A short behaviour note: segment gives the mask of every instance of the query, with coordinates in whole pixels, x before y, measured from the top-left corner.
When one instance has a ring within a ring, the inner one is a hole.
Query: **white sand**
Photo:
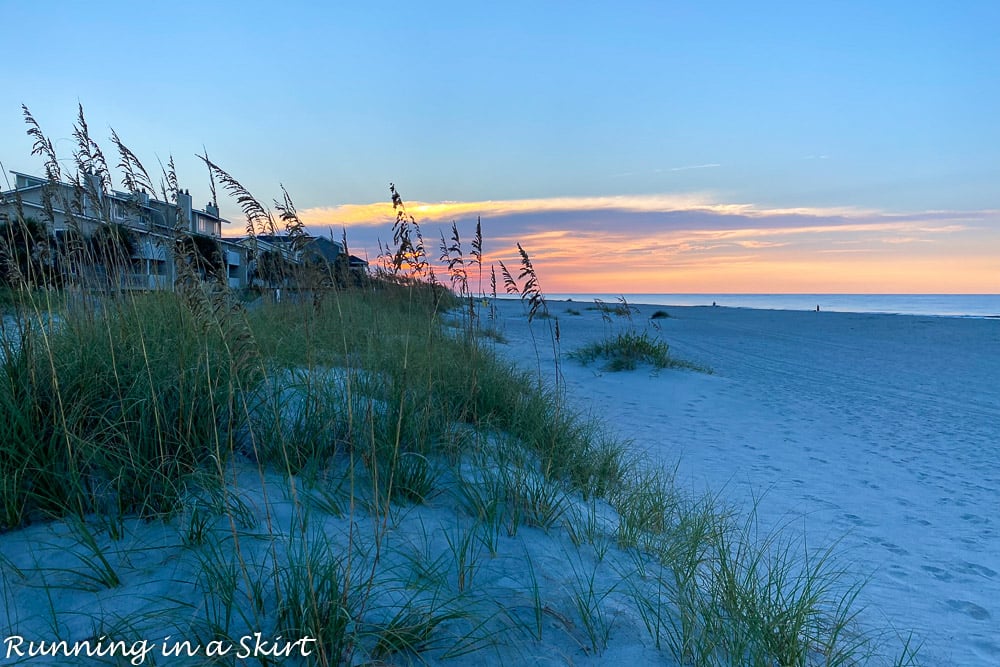
[[[679,479],[695,490],[706,488],[748,508],[759,498],[758,516],[765,527],[789,523],[789,530],[804,530],[810,544],[820,549],[839,540],[838,550],[857,572],[872,575],[861,596],[867,624],[913,631],[923,643],[922,662],[929,665],[1000,665],[1000,333],[998,320],[694,307],[641,306],[633,322],[641,328],[655,310],[666,309],[673,317],[657,321],[675,356],[712,367],[714,376],[682,371],[604,373],[564,360],[561,369],[572,400],[615,425],[619,433],[668,467],[679,461]],[[559,317],[563,353],[602,336],[608,327],[585,303],[550,303],[551,312]],[[517,304],[505,304],[506,330],[514,354],[524,360],[535,353]],[[544,320],[533,325],[542,355],[551,348]]]
[[[674,317],[659,322],[676,355],[714,368],[714,376],[688,371],[603,373],[563,358],[560,364],[570,400],[601,417],[665,467],[680,461],[680,481],[694,490],[711,489],[744,506],[758,496],[761,523],[804,531],[817,550],[835,542],[857,571],[873,575],[863,594],[868,624],[915,631],[924,642],[924,665],[988,665],[1000,662],[1000,643],[994,631],[1000,618],[1000,541],[996,528],[1000,473],[996,459],[1000,401],[1000,321],[696,308],[668,308]],[[81,641],[104,632],[160,642],[165,635],[197,641],[205,633],[203,595],[197,591],[204,549],[182,545],[183,517],[170,523],[127,521],[125,538],[115,542],[96,525],[98,543],[123,581],[112,589],[88,582],[81,557],[91,559],[64,522],[38,525],[0,535],[0,642],[17,633],[27,639]],[[619,574],[635,570],[632,557],[610,548],[603,560],[589,544],[578,551],[562,528],[548,531],[522,526],[514,537],[500,536],[496,557],[477,553],[479,567],[467,592],[459,597],[453,565],[441,566],[439,595],[487,619],[504,607],[527,628],[533,627],[533,598],[524,556],[531,558],[544,611],[542,642],[518,633],[499,636],[481,652],[445,660],[448,645],[432,644],[420,656],[433,664],[674,664],[667,654],[654,650]],[[415,567],[453,562],[447,542],[470,528],[470,518],[458,511],[445,472],[440,493],[424,506],[399,508],[383,548],[370,612],[390,615],[398,602],[420,592],[408,584]],[[243,558],[266,567],[302,534],[289,486],[277,473],[262,478],[245,463],[237,465],[239,494],[259,522],[239,528]],[[553,367],[547,322],[534,323],[538,358],[520,302],[501,303],[502,327],[511,342],[497,348],[551,378]],[[606,326],[586,304],[551,304],[560,318],[563,353],[601,336]],[[595,654],[574,604],[574,591],[591,580],[610,627],[608,647]],[[308,528],[329,536],[332,551],[346,552],[349,521],[313,510]],[[235,621],[230,632],[273,631],[273,599],[258,619],[245,602],[236,605],[251,621]],[[371,558],[372,522],[359,513],[354,529],[365,544],[355,567]],[[221,552],[232,553],[231,527],[224,518],[217,521]],[[96,664],[36,657],[21,664]],[[155,655],[158,664],[184,664]],[[0,643],[0,665],[16,663],[6,658]],[[582,309],[580,317],[564,313],[568,307]],[[469,629],[445,627],[440,636]]]

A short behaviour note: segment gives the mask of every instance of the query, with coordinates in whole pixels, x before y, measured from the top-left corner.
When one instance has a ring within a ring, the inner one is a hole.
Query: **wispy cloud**
[[[481,215],[486,238],[485,259],[516,259],[518,241],[529,251],[549,291],[633,291],[766,290],[845,291],[906,290],[902,275],[911,275],[914,286],[944,272],[965,271],[966,283],[950,277],[958,290],[983,291],[990,270],[995,275],[1000,266],[983,248],[1000,246],[1000,211],[935,211],[904,213],[847,207],[774,207],[722,201],[708,193],[471,201],[407,202],[407,211],[420,222],[430,243],[438,234],[437,226],[457,221],[464,235]],[[347,226],[354,250],[374,255],[375,237],[387,238],[395,214],[388,202],[307,209],[299,213],[316,234]]]
[[[559,197],[532,199],[424,202],[418,201],[406,202],[407,211],[421,221],[434,222],[445,222],[469,216],[495,217],[517,215],[567,213],[576,215],[592,212],[665,213],[709,213],[725,216],[767,217],[796,216],[861,218],[878,212],[850,207],[806,207],[784,208],[761,207],[753,204],[717,202],[710,194],[696,192],[679,194],[598,196],[586,197]],[[317,207],[299,211],[306,224],[319,225],[331,224],[340,225],[382,226],[395,217],[392,208],[388,201],[369,204],[348,204],[331,207]]]
[[[701,209],[716,206],[707,195],[696,193],[679,195],[633,195],[590,197],[559,197],[536,199],[490,200],[463,202],[452,201],[432,202],[411,201],[406,203],[406,210],[420,220],[431,222],[441,222],[472,215],[490,217],[519,214],[613,210],[640,212],[659,212]],[[380,202],[360,205],[351,204],[332,207],[311,208],[301,211],[300,215],[307,224],[322,224],[326,222],[361,225],[383,225],[394,217],[391,204]]]
[[[842,254],[869,254],[877,252],[874,248],[837,248],[833,249],[822,249],[815,251],[820,254],[829,254],[833,255]]]
[[[669,171],[675,172],[693,170],[716,168],[723,166],[717,163],[706,163],[708,164],[703,164],[684,166],[670,168]]]
[[[901,245],[915,243],[929,243],[933,242],[933,239],[908,236],[901,236],[899,237],[889,237],[880,239],[880,242],[893,245]]]
[[[782,247],[789,244],[786,242],[772,242],[753,240],[741,240],[736,242],[739,246],[750,249],[756,249]]]

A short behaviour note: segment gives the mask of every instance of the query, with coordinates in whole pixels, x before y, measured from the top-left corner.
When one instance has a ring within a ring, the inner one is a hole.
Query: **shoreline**
[[[734,308],[757,310],[778,310],[794,312],[815,312],[816,305],[820,305],[820,312],[875,314],[994,319],[1000,318],[1000,294],[948,295],[921,294],[917,295],[871,294],[625,294],[629,304],[665,307],[707,307]],[[595,297],[610,305],[618,304],[619,294],[558,294],[546,298],[548,302],[592,303]],[[501,299],[506,300],[517,296],[497,295]],[[972,300],[964,304],[954,302],[961,299]]]

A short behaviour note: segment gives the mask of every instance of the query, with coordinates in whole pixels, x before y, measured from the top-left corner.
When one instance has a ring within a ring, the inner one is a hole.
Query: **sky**
[[[530,254],[544,290],[553,293],[776,293],[1000,293],[1000,40],[1000,4],[994,1],[764,2],[321,2],[0,2],[4,33],[0,43],[0,158],[3,170],[42,174],[21,114],[26,105],[69,165],[78,103],[83,105],[91,132],[110,156],[112,127],[154,174],[172,155],[183,186],[201,206],[210,199],[207,171],[196,155],[204,151],[266,204],[280,197],[284,185],[311,231],[340,238],[344,226],[352,252],[375,259],[379,240],[392,240],[388,184],[394,182],[437,256],[438,235],[455,221],[466,244],[481,217],[486,260],[517,264],[517,242]],[[221,198],[226,235],[241,235],[246,224],[235,201]]]

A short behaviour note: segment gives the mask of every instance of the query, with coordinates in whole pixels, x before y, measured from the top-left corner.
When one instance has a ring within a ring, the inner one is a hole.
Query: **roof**
[[[146,198],[137,200],[135,194],[112,189],[110,191],[102,193],[104,197],[131,205],[137,205],[140,209],[161,211],[157,207],[173,207],[174,204],[160,200],[148,193],[144,193]],[[17,192],[23,192],[45,186],[48,182],[46,178],[23,173],[11,170],[10,173],[15,176],[15,188],[7,191],[0,191],[0,194],[11,195]],[[233,224],[228,220],[214,212],[203,209],[191,208],[192,215],[196,214],[219,222],[223,224]],[[29,180],[29,185],[17,187],[16,182],[18,177]],[[74,186],[71,182],[60,181],[55,184],[66,189]]]
[[[333,241],[325,237],[314,237],[309,243],[304,252],[319,254],[324,259],[330,262],[334,262],[343,251],[343,247],[339,242]]]
[[[316,252],[329,261],[333,261],[343,250],[342,244],[338,242],[322,236],[317,237],[306,235],[305,237],[307,245],[304,249],[305,252]],[[275,246],[284,245],[291,245],[294,241],[294,237],[287,234],[277,234],[273,235],[265,234],[259,234],[255,237],[258,242],[261,242]],[[252,237],[243,237],[240,241],[248,241]]]

